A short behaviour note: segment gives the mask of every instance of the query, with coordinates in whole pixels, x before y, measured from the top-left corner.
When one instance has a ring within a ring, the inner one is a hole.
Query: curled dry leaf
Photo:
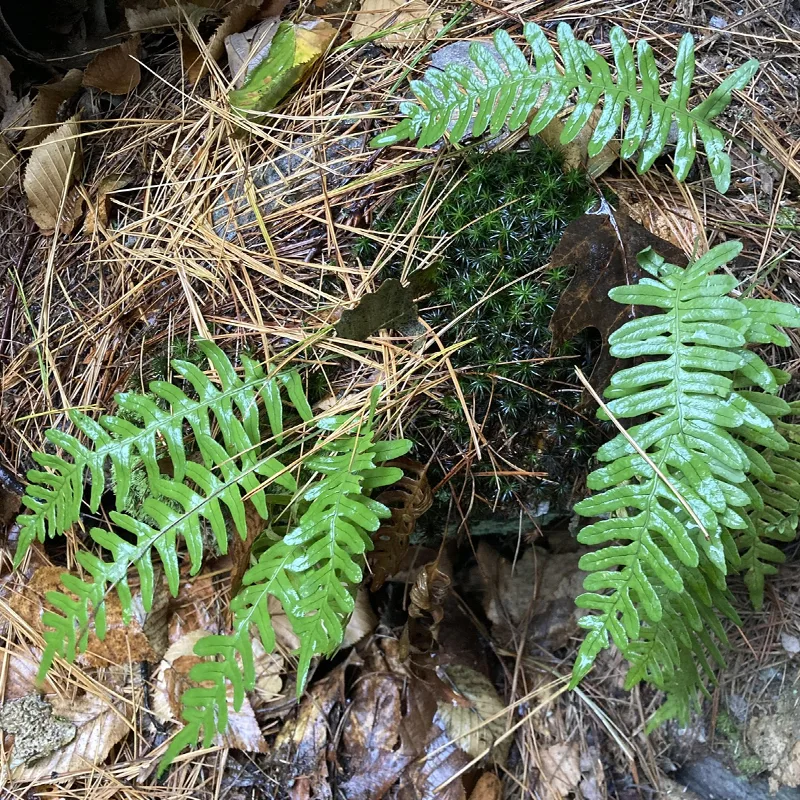
[[[38,87],[37,94],[31,106],[30,115],[25,133],[20,146],[29,147],[41,141],[51,133],[57,122],[58,112],[61,104],[75,95],[81,87],[84,73],[78,69],[72,69],[61,80]]]
[[[105,229],[108,225],[112,193],[128,186],[132,180],[130,176],[120,173],[114,173],[102,179],[98,187],[93,204],[88,204],[84,228],[87,233],[94,233],[98,228]]]
[[[181,708],[181,697],[184,691],[192,685],[188,677],[189,670],[201,659],[194,654],[194,646],[198,640],[210,634],[207,630],[195,630],[186,634],[168,648],[154,675],[153,704],[153,712],[162,723],[180,721]],[[262,734],[249,699],[245,699],[238,713],[232,710],[233,694],[232,686],[228,685],[229,722],[226,732],[215,736],[214,743],[221,746],[225,746],[250,752],[267,752],[268,748]]]
[[[432,11],[431,7],[423,0],[363,0],[350,32],[351,38],[357,41],[374,35],[381,31],[393,28],[392,32],[375,39],[375,43],[385,47],[395,47],[400,48],[414,42],[429,41],[442,29],[444,22],[441,13]]]
[[[450,589],[452,581],[451,577],[440,569],[439,563],[435,561],[425,565],[420,569],[410,593],[409,617],[418,618],[427,613],[433,617],[435,629],[443,619],[443,603]]]
[[[19,716],[11,766],[18,765],[12,776],[16,781],[27,782],[50,777],[54,773],[61,774],[84,770],[105,762],[111,749],[125,737],[130,729],[129,704],[118,706],[102,697],[86,694],[74,699],[61,698],[54,696],[44,699],[34,694],[5,706],[3,711],[16,704],[21,704],[13,716]],[[4,712],[0,726],[7,732],[12,732]],[[24,747],[23,752],[17,752],[18,746]]]
[[[490,759],[499,765],[504,765],[511,745],[511,737],[498,742],[507,729],[506,707],[490,680],[479,672],[463,665],[454,664],[442,669],[454,692],[452,698],[439,700],[435,721],[442,727],[453,742],[473,758],[488,754]]]
[[[92,629],[89,634],[88,645],[85,651],[77,656],[76,662],[83,666],[100,667],[143,661],[156,661],[159,657],[143,628],[148,617],[144,611],[139,594],[134,597],[134,618],[128,623],[123,622],[122,611],[117,594],[113,592],[106,596],[107,631],[104,640],[99,640]],[[41,614],[48,606],[45,599],[47,592],[56,590],[65,592],[59,576],[65,571],[61,567],[48,566],[38,568],[22,591],[12,597],[10,605],[19,616],[27,621],[35,630],[42,631]],[[149,616],[164,615],[166,608],[166,589],[160,587],[161,591],[156,591],[154,605]]]
[[[63,233],[66,223],[75,221],[70,213],[61,214],[62,205],[67,212],[70,208],[66,201],[70,189],[81,168],[80,130],[76,118],[72,118],[59,127],[34,149],[26,169],[23,183],[31,215],[43,234],[54,234],[59,223]]]
[[[83,76],[83,85],[114,95],[126,95],[135,89],[141,81],[141,68],[136,58],[138,54],[140,45],[140,36],[136,34],[128,40],[98,53],[88,65]]]
[[[376,499],[391,510],[391,518],[381,524],[380,528],[371,536],[375,548],[368,554],[368,562],[372,572],[371,590],[376,592],[388,578],[399,570],[408,550],[410,538],[418,519],[432,506],[433,498],[427,476],[426,466],[412,459],[404,457],[391,462],[386,466],[394,466],[403,470],[405,476],[393,486],[382,492]]]

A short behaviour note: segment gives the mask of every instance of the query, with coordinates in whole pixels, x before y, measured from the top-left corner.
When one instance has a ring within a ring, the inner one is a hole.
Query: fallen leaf
[[[204,18],[215,13],[214,8],[201,6],[191,3],[171,3],[165,6],[156,8],[144,8],[134,7],[125,9],[125,16],[128,29],[133,32],[149,31],[169,27],[173,27],[183,22],[188,22],[196,27]]]
[[[433,12],[430,6],[423,0],[363,0],[351,29],[350,34],[352,40],[356,41],[370,37],[381,31],[391,28],[397,28],[391,32],[374,40],[376,44],[386,47],[404,47],[409,44],[432,40],[445,24],[441,12]]]
[[[196,84],[204,75],[207,68],[207,60],[218,61],[225,52],[225,40],[230,36],[241,31],[244,26],[254,15],[261,5],[262,0],[235,0],[229,7],[229,12],[219,24],[205,47],[205,52],[201,52],[196,43],[187,37],[183,38],[181,44],[182,59],[189,83]]]
[[[18,101],[12,89],[11,78],[14,68],[10,61],[4,56],[0,55],[0,112],[4,113],[9,109]]]
[[[179,721],[182,707],[181,696],[186,689],[193,685],[188,676],[190,669],[202,659],[194,654],[194,646],[198,640],[210,634],[207,630],[195,630],[186,634],[179,640],[170,646],[153,676],[153,712],[163,723]],[[259,726],[249,699],[245,699],[239,711],[232,711],[233,687],[229,684],[227,688],[227,697],[229,706],[228,727],[225,733],[215,735],[214,744],[229,747],[249,752],[268,752],[268,747]]]
[[[88,205],[84,229],[89,234],[94,233],[98,228],[105,229],[108,225],[112,193],[128,186],[132,180],[130,176],[122,173],[112,173],[100,181],[93,204]]]
[[[540,785],[549,789],[551,800],[559,800],[567,796],[576,789],[581,781],[582,776],[580,768],[580,755],[577,742],[569,744],[556,744],[540,750],[539,755],[540,774],[539,779]]]
[[[588,157],[588,146],[601,114],[600,109],[594,109],[586,125],[582,128],[577,137],[567,144],[561,143],[561,138],[565,125],[563,116],[557,116],[537,135],[552,149],[560,151],[563,155],[563,171],[570,171],[574,169],[585,170],[591,176],[596,178],[603,174],[608,168],[619,160],[620,146],[618,142],[612,139],[596,156]]]
[[[50,134],[57,123],[58,113],[61,104],[73,97],[78,91],[82,85],[83,75],[82,70],[72,69],[61,80],[38,87],[37,94],[31,106],[28,126],[23,137],[20,147],[29,147],[38,143]]]
[[[228,94],[232,109],[243,116],[255,113],[270,111],[284,98],[286,94],[308,74],[336,36],[337,32],[326,20],[309,18],[299,23],[282,22],[275,33],[266,56],[252,71],[244,85]]]
[[[71,187],[82,165],[78,122],[73,117],[54,131],[34,149],[26,169],[23,185],[28,201],[30,214],[44,235],[53,235],[60,223],[62,232],[70,232],[64,230],[65,225],[74,220],[70,212],[72,205],[66,202]],[[61,214],[62,204],[66,213]]]
[[[551,257],[551,266],[574,269],[574,275],[569,285],[562,294],[550,322],[553,351],[585,329],[594,328],[599,331],[603,344],[601,353],[591,374],[592,384],[602,389],[617,364],[608,354],[607,342],[609,335],[627,321],[644,314],[640,307],[623,306],[607,297],[612,287],[638,282],[643,273],[637,262],[637,254],[650,246],[668,261],[683,267],[688,261],[678,248],[654,235],[625,215],[614,211],[604,202],[601,212],[586,214],[569,224]]]
[[[354,610],[346,627],[342,643],[343,648],[350,647],[358,643],[374,631],[377,626],[378,620],[371,606],[369,594],[365,588],[359,587],[356,595]]]
[[[51,705],[37,694],[33,694],[5,703],[0,711],[0,727],[5,733],[14,735],[15,739],[9,764],[11,770],[49,755],[72,741],[76,734],[76,728],[73,724],[54,715]]]
[[[498,743],[501,736],[506,733],[508,720],[505,713],[506,705],[499,696],[491,681],[479,672],[463,665],[453,664],[443,669],[457,694],[453,700],[439,700],[435,720],[446,732],[450,740],[473,758],[488,754],[489,758],[500,766],[505,765],[512,739],[508,737]]]
[[[85,667],[101,667],[147,661],[158,661],[158,656],[142,627],[147,617],[141,602],[141,596],[136,594],[133,601],[134,615],[128,623],[123,622],[122,611],[118,596],[114,591],[106,595],[106,635],[103,641],[99,640],[94,631],[90,631],[87,649],[76,657],[76,662]],[[37,631],[42,632],[41,616],[44,609],[54,610],[45,600],[48,591],[66,592],[60,578],[64,568],[49,566],[37,569],[22,591],[11,597],[10,604],[13,610]],[[155,593],[156,601],[150,614],[166,613],[166,589]]]
[[[256,677],[254,690],[251,694],[251,706],[255,711],[265,705],[273,702],[281,696],[283,681],[284,658],[279,652],[268,653],[263,647],[259,639],[254,638],[253,643],[254,666]]]
[[[114,95],[126,95],[133,91],[139,84],[141,80],[141,67],[136,58],[138,54],[140,45],[140,36],[136,34],[128,40],[111,48],[104,50],[97,54],[87,66],[83,76],[83,85]]]
[[[55,692],[49,677],[45,678],[43,682],[37,682],[40,663],[39,653],[35,655],[19,647],[8,650],[8,655],[6,661],[6,669],[3,698],[6,703],[27,696],[35,691],[46,694]]]
[[[384,281],[376,292],[368,293],[363,296],[355,307],[344,311],[336,326],[336,333],[338,337],[355,341],[363,341],[383,328],[396,328],[416,320],[418,316],[417,306],[414,302],[414,292],[411,287],[403,286],[399,280],[391,278]]]
[[[386,466],[395,466],[403,470],[404,475],[397,483],[380,493],[376,500],[391,509],[391,518],[382,523],[378,530],[372,534],[373,550],[368,553],[368,562],[372,573],[371,590],[376,592],[387,579],[398,571],[408,550],[410,537],[414,530],[417,520],[432,506],[433,498],[427,476],[427,467],[415,460],[404,457],[391,462]]]
[[[258,25],[243,32],[233,33],[225,38],[225,47],[228,58],[228,66],[234,86],[237,90],[243,86],[253,69],[267,57],[272,41],[281,21],[278,17],[271,17],[261,21]]]
[[[469,763],[469,758],[463,750],[453,745],[448,734],[436,726],[432,728],[439,733],[427,743],[426,754],[413,762],[407,770],[401,783],[398,800],[465,800],[466,793],[460,776]],[[437,791],[445,783],[445,788]]]
[[[518,648],[521,636],[525,638],[528,653],[557,650],[566,646],[571,638],[579,632],[578,619],[584,614],[575,606],[574,599],[581,591],[584,575],[577,566],[583,551],[554,554],[537,547],[528,548],[515,563],[503,557],[484,541],[478,544],[476,573],[483,590],[483,607],[487,617],[491,621],[493,638],[504,647]]]
[[[328,747],[337,728],[338,714],[344,703],[344,673],[347,665],[346,661],[323,678],[314,682],[307,690],[296,712],[285,721],[269,751],[268,764],[280,770],[283,785],[291,787],[293,791],[288,795],[293,800],[303,798],[314,798],[318,800],[333,800],[328,764]]]
[[[105,761],[111,749],[126,736],[130,729],[127,705],[118,707],[101,697],[86,694],[74,699],[61,698],[55,696],[45,699],[33,695],[13,703],[29,703],[24,707],[27,717],[22,717],[23,738],[36,737],[24,746],[29,754],[23,761],[20,754],[15,755],[19,742],[19,733],[15,740],[11,766],[21,765],[13,774],[14,780],[28,782],[48,778],[54,773],[63,774],[101,764]],[[34,748],[39,750],[37,755],[32,754]],[[30,723],[31,716],[35,717],[35,723]]]
[[[698,238],[702,233],[688,211],[681,213],[669,207],[664,197],[655,198],[652,194],[623,186],[616,189],[619,209],[656,236],[673,244],[684,252],[692,252]]]
[[[469,796],[469,800],[502,800],[502,783],[495,773],[486,772],[481,775]]]
[[[410,593],[409,616],[413,618],[420,618],[426,613],[430,614],[434,621],[433,629],[441,623],[443,616],[443,610],[442,605],[452,583],[451,577],[442,570],[438,562],[434,561],[420,568]]]
[[[255,541],[265,530],[268,524],[256,510],[252,503],[248,501],[245,505],[245,525],[246,535],[244,539],[236,533],[231,537],[230,554],[232,566],[231,573],[231,596],[237,595],[241,586],[242,577],[250,566],[252,545]]]

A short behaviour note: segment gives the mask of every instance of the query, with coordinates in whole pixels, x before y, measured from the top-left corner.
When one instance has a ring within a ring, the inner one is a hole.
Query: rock
[[[749,780],[735,775],[714,757],[706,757],[686,764],[675,774],[676,781],[698,795],[701,800],[800,800],[800,790],[789,788],[783,788],[772,794],[767,780]]]
[[[752,719],[748,726],[747,740],[749,745],[770,771],[773,781],[791,788],[800,787],[800,717],[794,703],[780,702],[779,707],[783,706],[785,710]]]

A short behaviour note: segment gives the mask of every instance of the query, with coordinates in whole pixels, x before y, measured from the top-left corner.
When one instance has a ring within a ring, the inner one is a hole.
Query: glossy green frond
[[[275,639],[268,611],[269,595],[278,598],[301,644],[298,655],[297,694],[302,693],[313,656],[332,655],[341,644],[346,624],[354,608],[354,591],[361,582],[365,552],[373,547],[369,534],[379,528],[380,520],[391,516],[389,508],[369,498],[370,490],[394,483],[402,477],[401,469],[379,465],[406,453],[410,447],[409,441],[376,442],[371,416],[366,421],[353,416],[323,419],[317,426],[329,436],[316,453],[305,461],[304,467],[319,476],[302,494],[303,510],[296,526],[280,541],[270,546],[244,575],[242,589],[233,602],[234,630],[231,636],[206,637],[194,648],[197,655],[217,658],[201,662],[191,670],[190,679],[200,685],[186,691],[183,698],[185,727],[172,743],[162,763],[162,767],[187,745],[202,737],[207,746],[226,725],[227,685],[233,684],[235,710],[241,706],[244,690],[252,689],[254,678],[249,630],[254,626],[267,652],[274,648]],[[236,666],[237,654],[244,667],[241,681]]]
[[[695,159],[697,138],[703,142],[717,190],[726,192],[730,182],[730,159],[724,151],[725,137],[712,121],[730,104],[733,90],[745,88],[754,75],[759,63],[752,59],[738,68],[701,102],[696,102],[692,89],[695,67],[694,40],[689,33],[682,38],[676,56],[673,84],[665,97],[661,92],[661,80],[653,51],[646,41],[638,41],[635,55],[622,29],[615,27],[609,32],[616,74],[612,74],[608,62],[584,41],[576,39],[569,25],[561,22],[556,32],[563,71],[559,69],[554,51],[540,26],[528,22],[523,30],[536,64],[532,67],[508,34],[500,29],[493,37],[498,58],[488,47],[476,42],[469,49],[474,68],[451,62],[444,70],[428,69],[423,79],[409,83],[419,103],[405,102],[399,106],[406,119],[371,140],[374,148],[416,138],[420,147],[430,146],[446,135],[456,143],[466,136],[497,135],[505,124],[513,131],[528,123],[532,135],[544,129],[574,97],[574,106],[565,123],[561,139],[564,145],[578,136],[602,100],[603,108],[588,145],[589,156],[597,155],[622,128],[621,157],[628,159],[639,153],[638,171],[645,172],[665,149],[673,122],[678,133],[674,157],[676,179],[684,181]]]
[[[776,557],[774,549],[753,537],[761,519],[770,517],[775,507],[796,509],[791,482],[800,472],[788,466],[795,456],[788,427],[775,422],[791,408],[775,394],[784,378],[747,347],[753,342],[783,342],[786,335],[775,326],[800,327],[800,310],[786,304],[732,298],[738,282],[727,273],[715,273],[742,250],[738,241],[717,246],[685,269],[670,264],[649,250],[640,254],[639,263],[651,277],[611,290],[610,296],[621,304],[654,308],[659,312],[624,323],[609,339],[611,356],[642,361],[615,374],[606,390],[607,408],[616,419],[643,419],[601,447],[596,456],[606,464],[589,475],[587,484],[594,494],[576,506],[577,513],[601,519],[580,530],[579,542],[600,547],[582,557],[580,567],[589,573],[577,605],[596,612],[580,620],[587,632],[573,669],[573,686],[588,672],[599,652],[614,643],[631,663],[629,682],[645,679],[670,692],[694,693],[712,673],[707,656],[719,664],[717,641],[725,639],[715,611],[737,618],[727,597],[726,574],[743,568],[756,575],[764,556]],[[783,487],[773,491],[767,482],[777,479],[780,470]],[[672,700],[668,709],[686,709],[686,703]],[[687,662],[702,667],[690,672]]]

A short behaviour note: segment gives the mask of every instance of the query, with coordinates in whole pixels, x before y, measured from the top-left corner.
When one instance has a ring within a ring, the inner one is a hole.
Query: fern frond
[[[280,425],[281,416],[275,412],[280,382],[285,385],[291,397],[295,401],[297,377],[267,377],[258,363],[243,355],[244,378],[240,378],[224,353],[212,342],[201,340],[196,343],[215,368],[220,384],[218,388],[195,364],[174,360],[173,367],[191,386],[198,398],[191,398],[171,383],[155,380],[148,386],[152,397],[128,391],[115,396],[118,407],[141,421],[138,425],[126,417],[107,415],[96,421],[78,411],[70,411],[69,416],[74,425],[91,443],[86,446],[74,436],[58,430],[47,430],[46,439],[72,459],[45,453],[33,453],[34,460],[48,471],[31,470],[27,476],[29,484],[22,502],[30,512],[19,516],[20,534],[14,561],[18,566],[33,540],[62,534],[80,519],[87,470],[91,483],[88,511],[97,512],[106,484],[106,467],[109,463],[115,490],[116,511],[122,512],[126,505],[132,471],[136,463],[142,462],[151,485],[158,481],[162,470],[158,460],[168,455],[175,479],[181,481],[184,477],[189,449],[185,436],[186,425],[190,429],[206,466],[220,463],[205,447],[205,443],[214,441],[211,436],[212,425],[220,430],[226,452],[237,455],[244,469],[254,465],[260,440],[257,399],[260,393],[264,396],[271,424]],[[261,513],[266,513],[263,491],[259,490],[257,476],[250,474],[242,486]],[[306,420],[313,416],[304,397],[303,404],[296,406]]]
[[[630,110],[622,139],[621,156],[627,160],[639,152],[638,171],[644,173],[664,150],[673,121],[679,133],[674,158],[676,179],[684,181],[695,159],[697,138],[703,142],[717,190],[726,192],[730,182],[730,159],[724,151],[725,137],[712,121],[727,108],[734,90],[744,88],[754,75],[759,63],[751,59],[732,73],[703,102],[692,103],[692,83],[695,69],[694,40],[690,34],[684,35],[677,50],[673,85],[665,98],[660,91],[661,82],[653,50],[644,40],[636,44],[636,57],[622,29],[614,26],[609,36],[617,74],[613,75],[607,61],[582,40],[577,40],[568,24],[561,23],[556,31],[564,72],[559,71],[554,51],[540,26],[528,22],[523,30],[536,64],[532,68],[506,31],[498,30],[493,37],[499,60],[484,44],[472,43],[469,54],[477,72],[460,64],[448,64],[444,70],[429,69],[422,80],[409,83],[420,104],[405,102],[399,106],[406,119],[373,139],[370,146],[381,147],[416,138],[420,147],[429,146],[445,136],[456,143],[466,136],[472,121],[471,135],[477,137],[487,131],[495,137],[506,124],[512,132],[528,122],[531,136],[546,128],[575,93],[574,108],[567,119],[560,139],[564,145],[576,138],[602,100],[604,108],[588,145],[589,156],[597,155],[622,128],[626,107]]]
[[[578,504],[575,511],[586,516],[609,516],[582,529],[578,538],[584,544],[607,545],[582,557],[580,567],[590,573],[577,605],[598,612],[580,621],[588,631],[573,668],[573,686],[590,668],[598,653],[613,641],[634,664],[633,676],[638,679],[678,668],[682,631],[675,618],[698,619],[686,604],[708,609],[723,602],[728,567],[739,569],[739,554],[731,531],[748,531],[751,522],[748,516],[757,494],[748,477],[760,446],[786,450],[789,446],[772,421],[789,407],[774,395],[779,382],[747,345],[755,336],[776,336],[775,324],[800,325],[800,311],[778,303],[765,317],[752,304],[729,296],[738,283],[731,275],[713,273],[737,255],[742,245],[733,242],[717,246],[684,270],[647,251],[639,255],[640,265],[652,276],[609,292],[618,303],[655,307],[663,312],[629,321],[608,339],[613,357],[653,359],[615,373],[606,392],[609,410],[617,419],[647,418],[627,433],[649,457],[645,459],[621,433],[598,450],[598,459],[611,463],[592,472],[586,483],[596,494]],[[713,604],[707,601],[708,585],[716,592]]]
[[[334,417],[319,421],[318,428],[332,435],[303,466],[321,476],[301,496],[306,505],[296,527],[267,549],[242,578],[243,587],[232,603],[234,630],[231,636],[204,637],[195,648],[196,655],[215,658],[193,666],[189,678],[200,685],[186,691],[183,697],[185,727],[173,741],[161,764],[162,769],[186,746],[202,737],[206,745],[227,725],[227,684],[233,684],[235,710],[241,706],[244,691],[253,687],[251,627],[255,627],[265,649],[270,652],[276,644],[268,609],[269,595],[278,598],[300,642],[297,678],[298,696],[303,690],[313,656],[333,654],[341,644],[345,627],[354,606],[354,592],[361,581],[365,552],[373,546],[369,535],[392,512],[386,506],[368,497],[369,490],[394,483],[402,477],[402,469],[380,465],[406,453],[411,446],[409,441],[376,442],[371,413],[365,422],[353,416]],[[242,679],[236,667],[237,656],[243,662]]]

